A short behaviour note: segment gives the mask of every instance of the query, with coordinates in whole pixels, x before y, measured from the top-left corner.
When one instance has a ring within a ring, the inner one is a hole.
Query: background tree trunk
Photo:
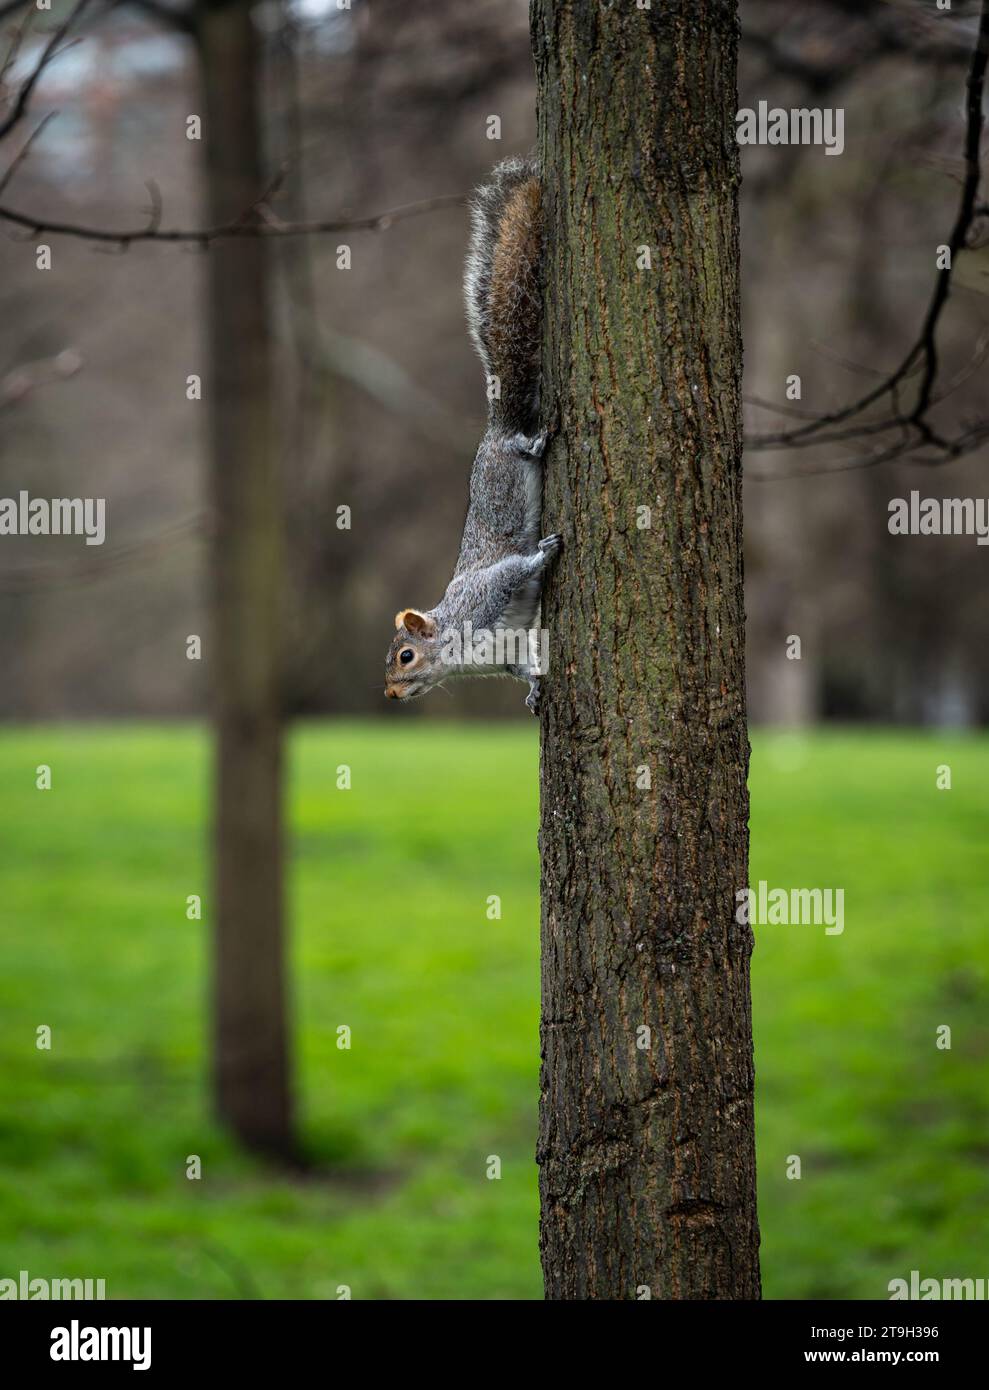
[[[273,430],[274,367],[269,302],[269,245],[263,238],[221,240],[207,251],[209,355],[203,390],[210,414],[210,468],[213,511],[211,667],[216,731],[213,1008],[215,1104],[221,1119],[251,1146],[287,1155],[292,1146],[283,917],[281,803],[282,772],[279,639],[281,502]],[[200,4],[196,15],[205,107],[203,137],[210,223],[224,222],[248,212],[263,193],[260,126],[258,42],[248,3]]]
[[[751,930],[735,923],[735,891],[747,885],[747,760],[742,572],[736,110],[736,14],[732,0],[655,0],[651,9],[587,0],[532,0],[548,231],[544,359],[547,415],[560,425],[548,465],[543,531],[562,531],[566,546],[543,608],[552,658],[542,724],[541,787],[543,1064],[539,1146],[542,1260],[548,1298],[728,1298],[759,1297],[752,1098],[753,1072],[749,978]]]

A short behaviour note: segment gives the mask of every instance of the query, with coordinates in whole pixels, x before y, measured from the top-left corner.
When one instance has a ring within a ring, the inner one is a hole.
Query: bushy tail
[[[488,377],[497,378],[497,395],[489,389],[489,415],[491,423],[510,432],[535,433],[538,427],[542,309],[540,277],[542,242],[541,187],[537,163],[515,157],[501,162],[493,171],[491,181],[478,189],[471,205],[472,231],[465,275],[465,292],[469,330]]]

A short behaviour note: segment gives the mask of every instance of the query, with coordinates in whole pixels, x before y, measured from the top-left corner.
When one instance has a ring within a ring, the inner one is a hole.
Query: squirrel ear
[[[395,617],[396,630],[404,626],[410,633],[425,637],[434,637],[436,630],[434,622],[418,610],[410,609],[398,611]]]

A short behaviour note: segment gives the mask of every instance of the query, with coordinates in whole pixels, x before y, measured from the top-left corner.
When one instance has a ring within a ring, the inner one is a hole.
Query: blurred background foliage
[[[463,325],[460,284],[467,215],[454,206],[370,232],[275,243],[281,449],[290,555],[284,711],[296,717],[289,804],[296,1081],[306,1162],[278,1170],[246,1157],[207,1119],[208,757],[203,715],[208,661],[186,660],[186,635],[205,632],[205,406],[186,400],[186,376],[204,371],[203,251],[151,244],[102,255],[84,241],[56,239],[52,271],[35,270],[34,240],[0,238],[0,494],[106,496],[111,534],[101,553],[6,537],[0,557],[2,866],[0,1002],[0,1272],[107,1278],[111,1297],[338,1297],[539,1297],[534,1150],[538,1080],[537,744],[514,684],[482,681],[397,711],[381,699],[381,666],[396,608],[438,598],[459,544],[469,461],[483,424],[483,386]],[[982,549],[971,539],[889,537],[886,503],[916,487],[935,495],[979,495],[983,457],[934,473],[908,465],[746,485],[748,656],[754,735],[752,881],[845,886],[846,933],[762,927],[753,964],[761,1217],[767,1297],[881,1297],[894,1276],[982,1274],[987,1187],[986,818],[989,621]],[[744,0],[739,103],[843,105],[846,149],[839,159],[814,149],[743,150],[743,261],[747,396],[781,405],[787,375],[802,376],[802,409],[833,410],[898,360],[916,332],[955,205],[965,46],[954,14],[921,43],[910,5]],[[533,88],[524,0],[355,1],[352,11],[301,0],[265,7],[267,164],[288,169],[273,205],[283,218],[358,216],[473,187],[496,159],[534,144]],[[160,22],[161,5],[106,6],[84,38],[45,73],[37,95],[58,112],[4,196],[11,205],[100,226],[135,226],[155,180],[171,225],[203,223],[199,162],[184,125],[199,103],[187,37]],[[975,252],[953,294],[943,345],[954,374],[974,365],[985,318],[986,264]],[[959,419],[984,405],[984,376],[976,370],[951,399]],[[186,920],[187,894],[206,894],[203,923]],[[57,769],[51,794],[33,788],[38,763]],[[749,423],[762,430],[783,418],[753,403]],[[40,1023],[54,1027],[52,1052],[33,1048]],[[952,791],[935,790],[936,766],[954,770]],[[488,115],[501,115],[502,142],[484,138]],[[189,1154],[203,1157],[203,1181],[185,1178]],[[786,1181],[788,1155],[802,1156],[802,1181]],[[353,768],[353,789],[336,790],[338,764]],[[942,1023],[953,1027],[952,1051],[933,1046]],[[352,269],[335,268],[339,242],[352,246]],[[484,916],[491,892],[502,895],[502,920]],[[785,660],[791,633],[802,636],[802,660]],[[490,1154],[503,1160],[501,1181],[485,1179]]]

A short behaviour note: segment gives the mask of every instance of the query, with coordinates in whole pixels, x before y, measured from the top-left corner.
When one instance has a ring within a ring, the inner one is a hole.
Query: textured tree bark
[[[739,274],[735,127],[737,30],[734,0],[654,0],[650,9],[598,0],[532,0],[532,20],[547,224],[544,366],[547,417],[559,424],[548,462],[543,531],[562,531],[565,547],[543,605],[552,656],[541,722],[542,1056],[540,1131],[541,1246],[546,1293],[551,1299],[759,1298],[748,927],[735,922],[735,891],[747,885],[747,771],[741,530]]]
[[[212,543],[212,627],[209,653],[216,735],[214,854],[213,1048],[214,1098],[219,1117],[250,1147],[286,1155],[292,1150],[283,914],[281,819],[282,768],[279,639],[282,508],[273,431],[273,365],[268,244],[260,237],[219,242],[207,252],[209,339],[204,391],[210,418],[210,479],[215,531]],[[258,42],[248,3],[200,4],[195,15],[205,105],[203,139],[210,223],[219,223],[247,213],[262,193],[261,136],[257,105],[259,78]]]

